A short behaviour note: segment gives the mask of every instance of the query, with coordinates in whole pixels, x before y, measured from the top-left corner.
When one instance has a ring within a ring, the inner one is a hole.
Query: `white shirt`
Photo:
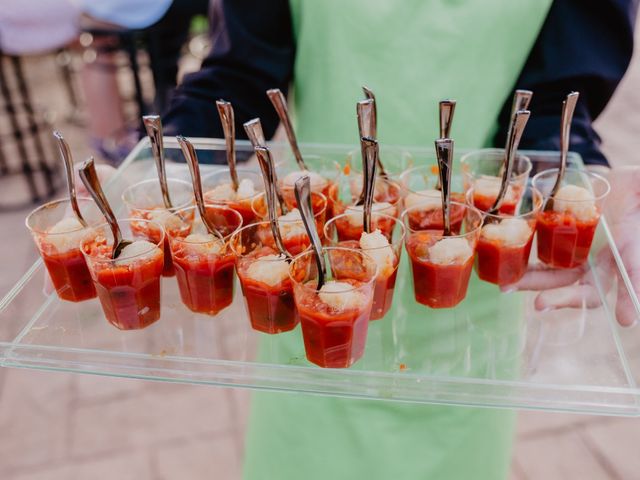
[[[79,3],[81,10],[85,13],[99,20],[111,23],[130,29],[137,29],[149,27],[161,19],[169,9],[173,0],[73,0]]]

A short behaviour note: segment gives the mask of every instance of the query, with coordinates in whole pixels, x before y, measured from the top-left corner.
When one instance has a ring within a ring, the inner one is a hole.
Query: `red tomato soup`
[[[418,232],[410,234],[405,245],[411,261],[414,283],[415,300],[419,303],[434,308],[448,308],[456,306],[465,298],[473,264],[474,257],[473,252],[463,263],[439,264],[430,260],[429,248],[435,245],[441,238],[441,232]]]
[[[158,243],[161,233],[158,229],[149,229],[147,222],[130,222],[132,233],[138,237],[143,237],[154,243]],[[165,235],[163,249],[164,247],[164,257],[163,276],[167,277],[171,277],[175,275],[175,271],[173,265],[169,240]],[[145,220],[154,220],[152,211],[131,209],[131,218],[139,218]],[[165,210],[158,207],[158,211]]]
[[[274,284],[253,273],[251,267],[259,258],[271,255],[277,256],[279,252],[269,247],[261,247],[244,256],[237,259],[237,272],[245,299],[252,327],[256,330],[270,334],[274,334],[292,330],[299,322],[294,300],[292,283],[287,273],[286,277]],[[271,264],[280,263],[264,260],[260,263],[262,269],[272,269]]]
[[[515,215],[516,209],[522,195],[522,187],[518,185],[511,185],[510,190],[512,193],[506,196],[499,209],[499,213],[506,215]],[[498,195],[485,195],[474,191],[473,196],[473,202],[474,206],[484,212],[488,212],[492,207]]]
[[[213,248],[208,248],[209,244],[191,243],[176,238],[173,242],[173,257],[179,289],[182,301],[192,312],[214,315],[230,305],[233,299],[234,285],[234,256],[225,245],[221,245],[219,241],[209,242]]]
[[[364,352],[371,309],[372,304],[370,298],[357,307],[337,310],[321,300],[313,288],[301,288],[300,294],[297,298],[297,307],[302,329],[307,359],[311,362],[321,367],[332,368],[345,368],[350,366],[362,356]],[[357,288],[363,284],[355,280],[340,280],[340,282],[347,282]]]
[[[583,264],[587,259],[599,219],[599,215],[588,221],[579,221],[569,213],[562,213],[551,211],[541,212],[538,218],[537,229],[538,256],[541,261],[551,266],[562,268],[572,268]]]
[[[398,256],[394,254],[394,262],[392,267],[382,270],[379,268],[374,287],[373,301],[370,320],[377,320],[382,318],[387,314],[391,307],[394,293],[399,261]],[[360,242],[351,240],[349,241],[342,241],[337,245],[345,248],[360,249]],[[368,250],[363,250],[366,254]],[[338,257],[334,253],[334,258]]]
[[[43,260],[58,295],[61,299],[74,302],[78,302],[96,297],[97,293],[90,273],[83,255],[79,248],[74,248],[59,254],[54,246],[42,241],[40,245],[41,253]]]
[[[408,213],[408,227],[412,230],[442,230],[444,227],[443,213],[441,208],[431,209],[423,209],[419,207],[414,207]],[[458,234],[461,230],[466,211],[464,204],[451,204],[450,213],[450,218],[451,230],[453,234]]]
[[[338,241],[359,241],[363,231],[362,215],[361,212],[355,212],[352,214],[347,211],[345,216],[336,219],[334,224],[337,232]],[[390,218],[380,217],[376,218],[374,226],[371,228],[379,229],[384,236],[389,240],[391,239],[394,226],[394,221]],[[352,215],[356,216],[358,222],[353,222],[352,219],[355,220]]]
[[[481,235],[477,245],[476,266],[476,270],[480,279],[502,286],[515,283],[523,277],[527,269],[533,238],[532,234],[526,243],[518,245],[512,245],[500,240],[489,240]]]
[[[322,193],[326,199],[326,213],[322,220],[322,224],[325,218],[331,218],[334,214],[334,206],[338,199],[338,184],[328,180],[326,184],[319,193]],[[281,187],[283,199],[287,208],[290,209],[297,208],[297,201],[295,197],[295,190],[288,184]],[[314,213],[318,213],[319,209],[324,207],[325,201],[321,196],[311,195],[312,199],[312,206]]]
[[[124,258],[121,265],[111,260],[112,248],[103,240],[84,245],[85,252],[92,257],[92,271],[98,296],[108,321],[121,330],[142,329],[160,319],[160,278],[164,267],[163,250],[158,248],[147,254],[132,258],[129,263]]]

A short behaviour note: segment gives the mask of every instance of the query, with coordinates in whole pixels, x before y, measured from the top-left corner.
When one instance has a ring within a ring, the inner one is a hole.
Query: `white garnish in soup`
[[[464,263],[474,254],[466,239],[455,237],[444,237],[438,241],[428,249],[429,259],[432,263],[443,265]]]

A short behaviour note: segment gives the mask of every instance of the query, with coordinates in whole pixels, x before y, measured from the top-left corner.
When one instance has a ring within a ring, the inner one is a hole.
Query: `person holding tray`
[[[222,97],[235,105],[236,133],[243,135],[242,123],[259,116],[268,138],[274,134],[279,120],[265,93],[270,87],[285,91],[293,84],[297,136],[301,142],[354,143],[358,138],[353,108],[365,83],[376,92],[380,116],[379,140],[387,144],[426,145],[438,135],[437,114],[426,114],[444,97],[459,101],[452,133],[458,145],[470,148],[504,144],[513,88],[532,89],[531,118],[520,148],[526,149],[559,149],[560,106],[566,93],[577,89],[582,95],[574,116],[571,146],[589,164],[606,171],[608,163],[599,148],[600,140],[591,124],[610,100],[630,61],[637,2],[628,0],[544,0],[532,3],[497,0],[443,2],[368,0],[349,2],[297,0],[218,0],[213,5],[214,46],[199,72],[189,75],[176,92],[165,118],[165,133],[204,137],[223,137],[214,101]],[[397,479],[496,479],[507,478],[515,415],[508,411],[459,407],[406,405],[335,398],[255,392],[247,442],[245,478],[312,479],[342,478]],[[395,318],[403,318],[405,347],[418,351],[436,348],[454,321],[452,310],[436,311],[415,305],[409,285],[398,284]],[[611,218],[619,236],[620,248],[637,290],[640,286],[640,251],[632,232],[640,226],[640,172],[635,169],[620,175],[613,171],[609,176],[615,191],[622,185],[626,205]],[[504,295],[497,303],[498,287],[477,280],[463,304],[473,313],[472,324],[488,329],[502,329],[494,308],[521,308],[515,295]],[[560,293],[541,292],[543,308],[577,305],[590,285],[566,286],[567,276],[543,271],[525,277],[517,288],[562,288]],[[494,378],[515,378],[519,362],[510,358],[492,365]],[[477,362],[466,370],[457,364],[446,370],[446,375],[486,376],[485,363]],[[285,356],[299,347],[300,337],[276,337]],[[370,326],[380,337],[390,333],[384,319]],[[619,322],[629,325],[632,311],[619,304]],[[552,275],[555,281],[541,280],[539,276]],[[574,285],[581,271],[568,279]],[[481,352],[490,347],[473,345]]]

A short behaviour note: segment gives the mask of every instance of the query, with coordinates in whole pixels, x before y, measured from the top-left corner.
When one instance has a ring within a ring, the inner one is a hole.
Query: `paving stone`
[[[71,398],[71,379],[69,375],[11,369],[6,369],[0,402],[0,478],[6,478],[3,473],[20,467],[44,465],[64,458],[68,447],[68,431],[69,409]]]
[[[564,434],[549,435],[527,440],[520,440],[516,446],[515,459],[521,467],[521,471],[527,479],[538,480],[588,479],[593,480],[612,480],[611,472],[604,468],[585,443],[577,431],[572,430]]]
[[[150,471],[149,461],[147,455],[125,454],[110,455],[104,458],[94,459],[86,461],[70,461],[66,463],[49,465],[43,468],[29,471],[16,472],[5,480],[80,480],[110,478],[120,480],[149,480],[153,478]]]
[[[621,479],[640,478],[640,457],[637,452],[640,444],[640,419],[624,418],[612,419],[605,424],[586,425],[583,429],[583,437],[611,466],[618,474]]]
[[[562,413],[555,413],[531,411],[521,411],[518,416],[517,431],[517,435],[519,439],[525,439],[538,436],[561,433],[566,431],[588,423],[602,423],[607,421],[607,417],[601,417],[585,415]]]
[[[135,379],[112,378],[103,376],[87,375],[75,375],[73,378],[77,405],[85,405],[99,403],[104,403],[122,399],[142,393],[145,389],[150,389],[151,383]]]
[[[155,477],[159,480],[171,480],[184,478],[195,479],[239,480],[241,475],[241,466],[239,454],[235,448],[231,433],[227,433],[214,437],[187,441],[176,444],[154,449],[152,455]]]
[[[152,390],[146,390],[135,396],[129,396],[102,404],[78,405],[72,416],[71,449],[72,455],[83,456],[118,450],[125,450],[133,446],[160,444],[199,435],[232,430],[232,421],[227,397],[222,389],[169,384],[159,384]]]

